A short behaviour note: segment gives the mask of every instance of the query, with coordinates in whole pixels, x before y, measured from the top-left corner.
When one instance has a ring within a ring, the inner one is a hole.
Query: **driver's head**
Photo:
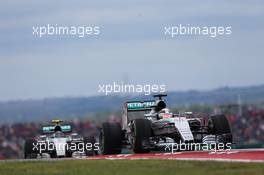
[[[165,114],[163,113],[168,114],[170,113],[170,112],[168,108],[162,108],[164,109],[160,109],[162,110],[159,112]]]
[[[56,125],[54,129],[55,132],[59,131],[62,132],[62,130],[60,126],[58,125]]]
[[[159,118],[162,119],[167,118],[171,118],[172,116],[172,115],[169,110],[168,108],[166,108],[162,109],[159,113]]]

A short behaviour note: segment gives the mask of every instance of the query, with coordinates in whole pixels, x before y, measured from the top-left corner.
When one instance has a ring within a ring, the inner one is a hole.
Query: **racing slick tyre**
[[[136,119],[133,121],[132,130],[132,147],[134,152],[137,153],[146,153],[150,152],[150,147],[149,138],[152,136],[151,121],[150,121],[146,119]]]
[[[66,157],[72,157],[73,154],[72,153],[70,150],[66,150],[65,158]]]
[[[27,159],[33,159],[37,158],[38,152],[37,150],[33,150],[35,149],[34,145],[37,145],[37,141],[33,139],[28,139],[25,141],[24,150],[24,158]]]
[[[210,117],[208,121],[208,129],[209,133],[214,135],[219,136],[219,142],[228,143],[232,143],[232,135],[230,126],[228,120],[225,115],[216,115],[214,116],[210,116]]]
[[[57,158],[57,154],[55,150],[50,153],[50,158]]]
[[[98,155],[98,150],[96,150],[95,143],[96,145],[96,140],[94,136],[90,136],[88,137],[84,137],[84,145],[85,145],[84,147],[86,156],[91,156]],[[88,146],[88,150],[87,148]]]
[[[121,127],[119,123],[103,123],[102,128],[100,134],[100,147],[101,153],[105,155],[110,154],[120,154],[122,149],[122,144],[121,146],[122,139],[121,141],[122,135]]]

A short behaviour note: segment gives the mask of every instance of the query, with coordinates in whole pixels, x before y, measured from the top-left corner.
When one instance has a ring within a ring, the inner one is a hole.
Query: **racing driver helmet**
[[[172,117],[172,113],[169,112],[171,111],[167,108],[163,108],[162,111],[161,109],[158,115],[159,119],[173,118]]]

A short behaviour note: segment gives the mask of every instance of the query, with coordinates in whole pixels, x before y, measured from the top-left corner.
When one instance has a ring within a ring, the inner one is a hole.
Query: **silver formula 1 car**
[[[121,153],[122,148],[132,149],[136,153],[146,153],[154,150],[161,151],[169,145],[184,143],[215,144],[222,144],[224,145],[232,143],[232,135],[229,123],[225,115],[215,115],[211,116],[207,119],[194,117],[193,112],[187,112],[175,114],[171,113],[162,97],[167,95],[158,94],[153,96],[159,99],[155,100],[145,101],[129,101],[124,103],[123,108],[122,123],[103,123],[100,135],[100,148],[102,154],[117,154]]]
[[[42,134],[36,138],[30,139],[26,139],[24,147],[24,158],[28,159],[29,158],[55,158],[64,157],[85,156],[90,156],[97,155],[99,148],[98,144],[93,136],[87,137],[81,137],[78,133],[73,133],[71,125],[66,124],[62,125],[62,120],[52,120],[53,125],[47,125],[42,127]]]

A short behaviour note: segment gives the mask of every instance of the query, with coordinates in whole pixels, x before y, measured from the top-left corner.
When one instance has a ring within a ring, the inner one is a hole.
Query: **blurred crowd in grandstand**
[[[236,114],[231,114],[227,115],[231,125],[233,134],[233,139],[235,144],[253,144],[260,143],[264,144],[264,109],[256,109],[256,108],[252,106],[248,106],[245,111],[243,109],[242,115]]]
[[[242,115],[237,114],[227,113],[232,128],[234,139],[235,144],[247,144],[262,143],[263,145],[264,139],[264,109],[258,109],[252,106],[247,106],[243,108]],[[26,138],[34,137],[40,133],[40,124],[34,123],[26,123],[22,124],[4,125],[0,126],[0,159],[13,158],[23,158],[23,144]],[[71,123],[74,131],[84,136],[88,134],[94,135],[98,136],[100,125],[99,123],[95,124],[95,123],[88,120],[75,120]],[[118,120],[120,119],[114,116],[110,116],[109,121]]]

